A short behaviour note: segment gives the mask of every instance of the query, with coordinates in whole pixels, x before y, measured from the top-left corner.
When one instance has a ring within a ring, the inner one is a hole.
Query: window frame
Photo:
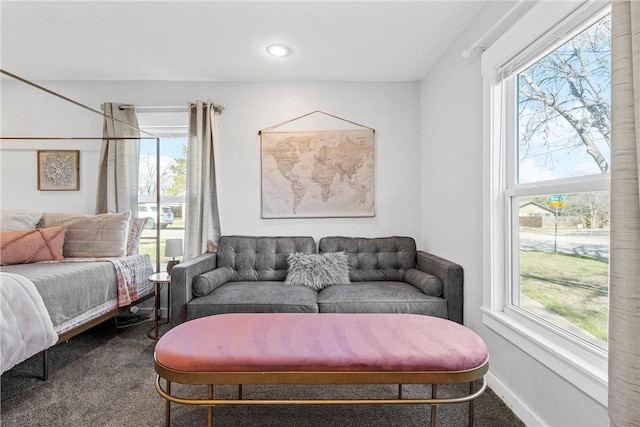
[[[519,223],[512,220],[518,216],[518,206],[511,201],[516,197],[544,194],[558,194],[588,191],[609,191],[609,173],[523,184],[517,183],[517,145],[513,143],[517,135],[517,98],[513,95],[517,93],[517,74],[524,64],[530,64],[545,56],[567,40],[607,13],[610,8],[609,2],[589,2],[585,4],[547,4],[540,2],[533,7],[483,54],[482,63],[484,105],[483,166],[485,180],[484,193],[483,281],[484,297],[482,311],[485,325],[517,346],[541,363],[601,403],[607,406],[608,372],[608,351],[579,338],[511,303],[513,288],[512,283],[519,273],[514,267],[514,251],[518,251]],[[505,73],[511,75],[510,79],[501,78]]]
[[[161,145],[168,139],[186,139],[188,144],[189,133],[188,124],[187,107],[163,106],[150,106],[148,107],[137,107],[136,112],[138,116],[139,124],[140,129],[147,131],[157,136],[159,141],[156,150],[156,156],[162,157]],[[157,255],[160,271],[166,269],[167,262],[164,255],[160,250],[162,246],[163,236],[166,232],[158,223],[155,236]],[[158,206],[156,206],[157,219],[162,215],[162,210],[165,206],[167,196],[160,195],[160,188],[157,188],[158,196],[156,200],[159,202],[160,212],[157,212]],[[185,230],[182,234],[183,241],[186,240]],[[156,174],[160,172],[156,170]]]

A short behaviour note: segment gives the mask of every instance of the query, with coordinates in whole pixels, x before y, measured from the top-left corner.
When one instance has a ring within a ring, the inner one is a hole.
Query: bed
[[[146,219],[133,218],[130,211],[96,215],[80,215],[36,212],[21,210],[19,215],[5,215],[7,211],[0,211],[0,292],[0,374],[41,350],[43,354],[44,380],[48,377],[47,349],[125,311],[130,307],[153,296],[153,288],[147,279],[154,271],[148,255],[137,256],[138,242]],[[115,117],[110,113],[96,109],[0,68],[1,74],[63,101],[102,117],[104,125],[102,136],[23,136],[0,136],[0,141],[81,141],[103,141],[125,141],[138,142],[143,139],[156,140],[156,171],[160,171],[160,138],[132,124]],[[6,247],[5,243],[24,238],[45,238],[44,250],[30,251]],[[88,220],[105,219],[99,215],[112,215],[121,221],[120,226],[103,228],[103,224],[87,224]],[[155,272],[160,270],[160,227],[156,228]],[[161,188],[161,176],[156,172],[156,188]],[[118,174],[113,173],[108,182],[117,181]],[[156,192],[156,204],[160,206],[160,192]],[[5,231],[25,233],[12,234],[4,235]],[[160,223],[160,209],[155,222]],[[76,228],[76,223],[85,224]],[[11,352],[13,357],[4,357]],[[109,209],[101,207],[101,212]]]
[[[48,378],[47,349],[123,312],[153,295],[153,287],[147,279],[154,271],[150,256],[138,254],[138,242],[146,220],[131,219],[131,212],[93,215],[42,213],[27,211],[1,211],[0,216],[1,237],[0,256],[0,289],[2,298],[0,308],[2,335],[0,369],[2,373],[39,352],[43,352],[43,378]]]

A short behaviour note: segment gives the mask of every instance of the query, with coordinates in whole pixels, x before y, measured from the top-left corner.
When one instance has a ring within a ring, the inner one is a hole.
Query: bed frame
[[[0,141],[5,140],[40,140],[44,141],[61,140],[77,140],[100,141],[112,139],[123,140],[130,140],[153,139],[156,141],[156,151],[160,154],[160,137],[104,113],[35,83],[1,68],[0,73],[58,98],[110,120],[118,122],[127,127],[135,130],[148,136],[129,137],[81,136],[0,136]],[[157,227],[156,234],[156,271],[160,271],[160,249],[159,245],[160,239],[160,227]],[[160,163],[160,156],[156,155],[156,188],[161,188]],[[161,206],[160,191],[156,191],[156,205]],[[161,212],[159,208],[156,213],[156,224],[160,224]]]
[[[54,345],[54,346],[67,341],[81,333],[86,331],[91,328],[98,325],[127,311],[132,307],[137,305],[142,302],[154,297],[154,293],[152,292],[137,300],[131,304],[126,306],[116,308],[86,322],[59,335],[58,340]],[[41,352],[42,356],[42,371],[43,373],[42,378],[45,382],[48,380],[49,368],[49,356],[48,349],[46,349]]]

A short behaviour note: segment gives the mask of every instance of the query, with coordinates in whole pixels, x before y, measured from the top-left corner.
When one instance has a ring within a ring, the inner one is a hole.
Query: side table
[[[147,334],[150,338],[157,340],[159,339],[159,323],[161,303],[160,293],[163,285],[168,283],[167,290],[168,309],[167,322],[170,322],[170,290],[171,276],[165,272],[159,272],[161,273],[156,273],[149,276],[148,280],[154,284],[155,303],[154,304],[154,328],[150,330]],[[155,335],[149,335],[153,330]]]

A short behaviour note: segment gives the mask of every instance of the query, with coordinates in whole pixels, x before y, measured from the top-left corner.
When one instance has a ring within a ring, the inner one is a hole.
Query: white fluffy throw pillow
[[[320,290],[328,286],[333,285],[346,284],[350,283],[348,261],[345,252],[336,252],[334,253],[312,254],[295,253],[290,255],[288,259],[289,268],[285,283],[292,285],[305,286],[315,290]]]

